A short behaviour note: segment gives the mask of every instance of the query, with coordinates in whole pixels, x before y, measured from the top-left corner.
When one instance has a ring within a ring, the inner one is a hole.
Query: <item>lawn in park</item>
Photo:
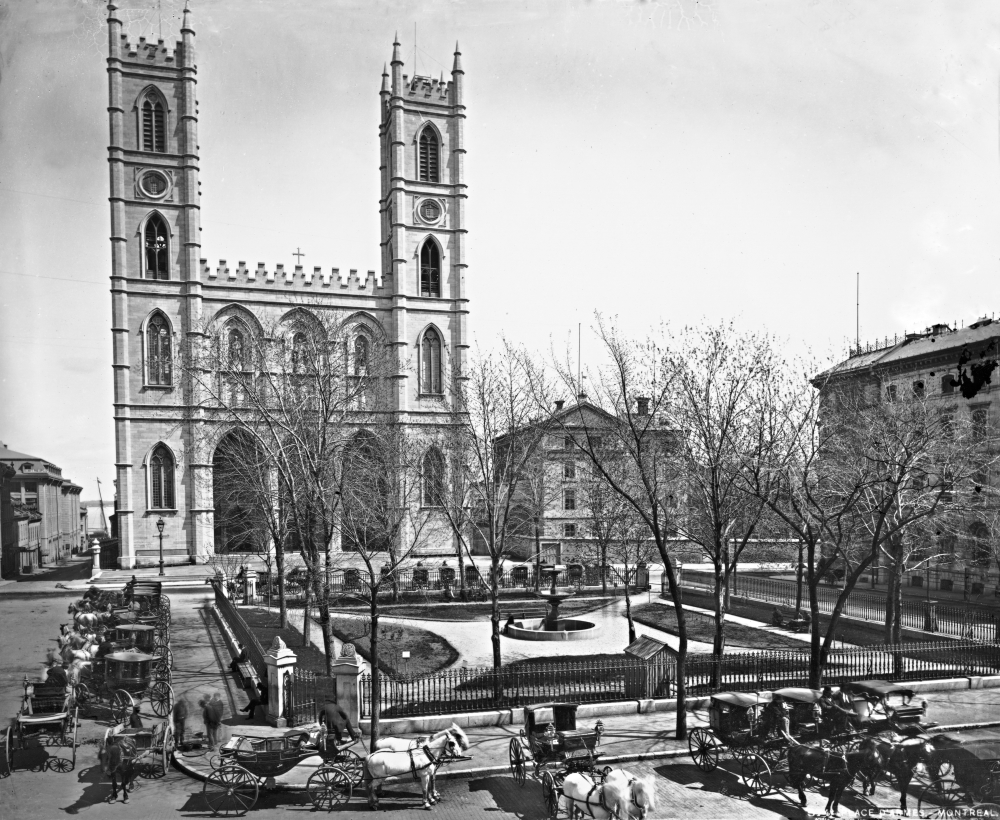
[[[808,649],[808,643],[783,634],[770,632],[727,621],[726,630],[726,649],[750,648],[755,649],[791,649],[804,650]],[[673,634],[677,634],[677,622],[673,606],[660,603],[644,603],[632,607],[633,618],[637,622]],[[689,612],[686,618],[688,639],[711,644],[714,640],[715,629],[714,618]]]

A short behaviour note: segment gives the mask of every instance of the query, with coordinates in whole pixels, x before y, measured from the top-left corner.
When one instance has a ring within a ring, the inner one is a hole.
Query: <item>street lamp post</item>
[[[159,536],[159,576],[164,576],[163,541],[163,532],[165,523],[161,516],[156,522],[156,526]]]

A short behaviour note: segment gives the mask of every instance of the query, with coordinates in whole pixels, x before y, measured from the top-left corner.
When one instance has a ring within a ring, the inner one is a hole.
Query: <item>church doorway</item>
[[[235,431],[224,436],[217,446],[213,459],[214,545],[216,554],[237,552],[248,553],[261,553],[267,550],[270,540],[264,509],[265,498],[268,488],[268,473],[262,453],[246,433]]]

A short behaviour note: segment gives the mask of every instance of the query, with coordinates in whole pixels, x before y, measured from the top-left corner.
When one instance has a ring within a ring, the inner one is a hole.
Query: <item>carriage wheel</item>
[[[364,764],[363,760],[359,755],[349,749],[344,749],[339,751],[335,759],[335,766],[346,774],[350,780],[352,787],[358,787],[364,782]]]
[[[526,777],[526,769],[524,751],[519,738],[515,737],[510,739],[509,750],[510,767],[511,773],[518,785],[523,787]]]
[[[86,684],[81,682],[74,686],[74,695],[75,701],[78,706],[87,704],[93,700],[93,695],[92,693]]]
[[[935,781],[921,792],[918,801],[918,818],[942,818],[955,816],[955,808],[964,798],[964,791],[953,781]]]
[[[173,669],[173,657],[169,646],[163,645],[165,646],[154,647],[152,654],[153,657],[163,659],[166,663],[168,669]]]
[[[559,790],[556,785],[553,775],[549,771],[542,772],[541,783],[543,799],[548,817],[555,818],[558,813],[558,806]]]
[[[162,658],[154,658],[151,667],[152,675],[155,680],[163,680],[169,683],[172,681],[172,675],[166,659]]]
[[[172,708],[173,702],[173,694],[170,685],[164,681],[158,680],[153,683],[149,691],[149,698],[154,713],[159,717],[164,718],[168,716]]]
[[[307,782],[307,791],[315,809],[320,810],[331,811],[335,808],[347,802],[351,799],[353,788],[352,776],[338,766],[323,766],[311,775]]]
[[[762,797],[768,794],[772,788],[771,782],[772,772],[766,760],[758,754],[749,754],[742,762],[742,776],[745,784],[755,796]]]
[[[255,805],[258,795],[258,784],[256,779],[245,769],[237,765],[226,765],[220,769],[216,769],[206,780],[203,787],[203,795],[213,815],[234,816],[242,816]]]
[[[68,758],[53,756],[46,761],[46,768],[52,771],[63,773],[72,771],[74,767],[74,763]]]
[[[714,736],[704,728],[697,728],[689,735],[689,748],[693,762],[702,771],[709,772],[717,768],[719,755]]]
[[[169,639],[164,630],[159,628],[154,630],[153,639],[153,645],[154,649],[162,647],[167,647],[169,644]]]
[[[160,763],[162,774],[164,777],[169,769],[170,757],[174,748],[174,737],[172,727],[168,724],[165,730],[160,757]]]
[[[125,690],[120,689],[115,691],[111,701],[111,709],[112,715],[116,723],[124,723],[128,718],[135,704],[131,695]]]

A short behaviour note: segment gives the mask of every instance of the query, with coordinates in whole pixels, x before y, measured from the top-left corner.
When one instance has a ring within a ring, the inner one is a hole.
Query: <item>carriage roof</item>
[[[141,662],[153,660],[153,656],[145,653],[133,651],[121,651],[110,653],[106,656],[106,660],[111,660],[121,662]]]
[[[877,697],[884,697],[894,695],[900,695],[906,697],[913,697],[916,693],[912,689],[890,682],[882,680],[870,680],[868,681],[857,681],[845,683],[841,686],[841,691],[851,694],[871,695]]]
[[[730,692],[713,694],[711,697],[712,703],[719,703],[744,709],[765,704],[770,702],[772,696],[771,692],[762,691],[756,693],[746,694],[748,693]]]
[[[795,687],[787,687],[773,691],[773,695],[779,695],[786,700],[795,701],[800,703],[811,704],[816,703],[822,696],[820,691],[807,688]]]
[[[934,737],[931,742],[936,749],[947,752],[949,757],[953,756],[953,752],[958,751],[961,758],[966,756],[981,761],[987,761],[1000,760],[1000,736],[995,731],[984,736],[980,735],[972,737],[956,733],[941,734]]]

